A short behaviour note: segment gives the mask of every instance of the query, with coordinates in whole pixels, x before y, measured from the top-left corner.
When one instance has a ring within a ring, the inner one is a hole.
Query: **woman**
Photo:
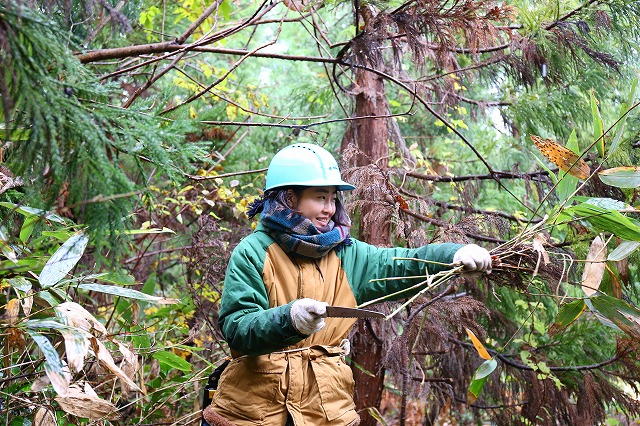
[[[396,261],[394,257],[426,259],[444,264],[461,262],[468,271],[490,272],[491,258],[487,250],[475,245],[433,244],[415,249],[397,248],[378,248],[351,238],[349,234],[350,220],[338,198],[338,192],[353,190],[354,186],[342,180],[336,161],[324,148],[309,144],[296,144],[284,148],[274,156],[269,166],[264,197],[251,205],[249,218],[261,213],[260,222],[253,233],[240,242],[232,254],[225,278],[219,320],[222,331],[232,351],[233,359],[222,375],[211,405],[204,410],[204,417],[211,426],[244,425],[356,425],[360,422],[353,400],[353,375],[344,358],[348,350],[347,336],[356,320],[341,318],[324,318],[327,304],[351,307],[413,285],[415,281],[370,281],[382,277],[425,275],[425,266],[432,274],[446,267],[412,261]]]

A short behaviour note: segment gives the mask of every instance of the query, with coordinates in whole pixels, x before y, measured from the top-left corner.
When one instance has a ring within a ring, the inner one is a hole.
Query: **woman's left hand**
[[[454,263],[461,263],[464,267],[464,272],[484,272],[488,274],[491,273],[492,265],[492,261],[490,253],[485,249],[475,244],[468,244],[458,249],[454,255],[453,260]]]

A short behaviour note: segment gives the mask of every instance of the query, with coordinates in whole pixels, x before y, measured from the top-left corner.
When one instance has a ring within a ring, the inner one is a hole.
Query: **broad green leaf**
[[[31,235],[36,224],[40,219],[39,217],[35,216],[30,216],[25,219],[21,228],[19,236],[21,241],[25,244]]]
[[[602,182],[608,185],[621,188],[636,188],[640,186],[640,167],[636,166],[627,166],[621,167],[612,168],[599,172],[598,176]]]
[[[480,365],[476,371],[474,375],[474,380],[485,378],[489,376],[493,372],[497,366],[497,360],[493,359],[487,360]]]
[[[23,293],[25,293],[31,290],[32,286],[31,282],[29,282],[26,278],[22,277],[14,277],[16,278],[11,278],[7,280],[9,284],[10,285],[17,290]]]
[[[102,281],[113,284],[123,286],[132,285],[136,283],[135,278],[131,275],[123,273],[112,272],[108,272],[100,275],[100,281]]]
[[[134,325],[131,329],[131,338],[137,351],[151,348],[151,341],[149,337],[149,333],[144,329],[138,325]]]
[[[567,327],[572,323],[578,318],[579,318],[586,309],[586,304],[584,300],[580,299],[561,305],[560,307],[554,323],[554,326],[558,329],[563,329]]]
[[[58,305],[58,304],[62,302],[56,298],[55,295],[51,294],[51,292],[45,290],[37,293],[37,297],[48,303],[51,307],[54,307]]]
[[[152,354],[153,358],[157,359],[161,363],[168,367],[180,370],[186,372],[190,372],[192,367],[190,363],[182,358],[176,355],[172,352],[166,351],[159,351]]]
[[[78,287],[85,290],[95,291],[108,294],[139,300],[164,304],[170,304],[179,303],[178,299],[155,296],[149,295],[133,289],[125,288],[116,286],[93,283],[79,284]]]
[[[558,172],[558,183],[556,189],[558,197],[560,203],[570,202],[569,198],[575,191],[578,185],[579,181],[577,177],[573,176],[566,172]],[[577,138],[575,130],[573,130],[567,142],[566,147],[572,151],[578,154],[579,150]]]
[[[32,319],[23,322],[22,324],[27,328],[36,330],[41,329],[49,329],[58,330],[69,326],[58,321],[50,319],[45,319],[41,320],[37,319]]]
[[[489,360],[487,360],[480,365],[476,371],[472,380],[469,386],[467,394],[467,404],[473,404],[477,399],[480,394],[489,375],[494,371],[497,366],[497,362],[494,358]]]
[[[585,202],[592,205],[606,209],[615,210],[624,210],[630,208],[630,206],[624,202],[615,199],[607,198],[596,198],[592,197],[590,198],[586,198]]]
[[[92,280],[100,279],[102,280],[106,273],[98,273],[96,274],[92,274],[75,276],[71,278],[59,281],[57,288],[58,287],[62,287],[66,285]]]
[[[640,241],[623,241],[608,255],[607,260],[612,261],[619,261],[624,259],[631,255],[640,245]]]
[[[640,227],[617,211],[603,208],[587,203],[582,204],[565,209],[587,221],[599,230],[612,233],[625,240],[634,241],[640,241]]]
[[[9,242],[9,238],[4,228],[0,226],[0,250],[5,257],[14,263],[18,262],[17,254],[13,246]]]
[[[73,236],[74,232],[67,230],[60,230],[52,231],[48,230],[50,231],[42,231],[42,235],[48,237],[54,238],[62,242],[66,241],[67,240],[71,237]]]
[[[474,346],[478,353],[482,358],[486,360],[490,360],[492,358],[482,343],[473,332],[469,329],[465,327],[465,329]]]
[[[619,115],[620,118],[614,130],[615,134],[614,138],[609,148],[608,153],[609,156],[613,154],[618,148],[623,135],[624,131],[625,124],[628,116],[629,109],[634,103],[638,82],[638,78],[635,78],[631,86],[631,89],[629,93],[629,97],[627,101],[621,105]]]
[[[8,261],[0,261],[0,276],[5,275],[15,276],[17,274],[24,273],[28,273],[32,271],[41,269],[44,265],[45,261],[31,257],[25,257],[17,260],[17,262]]]
[[[606,267],[606,260],[607,252],[605,243],[600,236],[596,236],[590,245],[590,249],[586,259],[582,277],[582,288],[586,295],[590,297],[591,296],[598,291],[603,278]]]
[[[31,330],[27,330],[27,333],[31,336],[45,356],[45,360],[44,364],[45,372],[49,378],[54,389],[59,395],[66,395],[70,384],[70,374],[64,371],[64,367],[60,359],[56,350],[48,339],[38,332]]]
[[[590,298],[592,305],[597,312],[615,324],[616,326],[629,335],[640,340],[640,310],[637,308],[619,299],[606,295],[598,295],[598,296]]]
[[[548,174],[554,185],[558,184],[558,178],[554,172],[545,165],[543,161],[539,159],[536,155],[532,153],[539,164]]]
[[[595,145],[599,154],[601,158],[605,158],[604,133],[604,127],[602,118],[599,109],[598,105],[599,103],[595,96],[594,89],[591,89],[590,94],[590,101],[592,113],[593,123],[593,140],[596,141]]]
[[[61,279],[65,277],[67,273],[73,269],[82,256],[87,245],[89,238],[80,231],[75,234],[62,245],[53,255],[45,265],[39,277],[39,281],[43,288],[48,288],[58,283]]]
[[[56,288],[48,288],[50,289],[38,292],[35,296],[43,301],[46,301],[51,307],[55,307],[59,304],[68,300],[68,296],[63,290]]]
[[[219,13],[224,19],[226,21],[230,19],[230,15],[232,11],[232,6],[233,2],[225,1],[226,2],[221,2],[218,7],[218,11]]]

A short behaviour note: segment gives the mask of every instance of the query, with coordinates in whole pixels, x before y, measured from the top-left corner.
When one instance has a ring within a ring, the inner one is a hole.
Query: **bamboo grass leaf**
[[[492,358],[482,343],[473,332],[469,329],[465,327],[467,334],[472,341],[474,346],[481,357],[486,360],[490,360]]]
[[[581,204],[565,210],[570,212],[579,218],[587,221],[599,230],[612,233],[617,236],[625,240],[634,241],[640,241],[640,227],[628,218],[617,211],[607,209],[588,203]]]
[[[608,255],[607,260],[612,261],[619,261],[624,259],[628,257],[636,251],[640,245],[640,241],[621,241],[619,245]]]
[[[65,277],[67,273],[73,269],[82,256],[88,243],[88,237],[81,231],[75,234],[58,249],[45,265],[39,276],[39,281],[43,288],[48,288],[56,284]]]
[[[157,351],[152,356],[159,361],[161,365],[168,367],[177,369],[182,371],[187,372],[191,371],[192,365],[187,361],[171,352],[167,351]]]
[[[81,418],[87,418],[91,420],[117,420],[121,418],[117,408],[114,404],[99,397],[93,389],[86,383],[83,390],[79,384],[71,385],[68,392],[65,396],[57,396],[55,400],[65,412]]]
[[[77,287],[81,289],[100,292],[117,296],[149,302],[153,302],[161,304],[171,304],[180,303],[179,299],[149,295],[139,291],[132,289],[109,285],[93,283],[79,284]]]
[[[66,395],[69,387],[71,378],[69,372],[66,371],[59,357],[57,352],[49,340],[41,334],[33,330],[28,329],[27,332],[36,343],[44,355],[45,359],[44,366],[47,377],[49,378],[54,389],[58,395]]]
[[[598,173],[600,180],[604,183],[611,186],[622,188],[636,188],[640,186],[640,167],[636,166],[624,166],[620,167],[610,168]]]
[[[472,404],[476,401],[480,394],[490,374],[496,369],[497,365],[497,361],[494,359],[489,359],[484,362],[478,367],[470,384],[468,389],[467,396],[467,403]]]
[[[553,325],[552,324],[554,334],[566,328],[581,316],[585,312],[586,308],[586,304],[584,300],[578,299],[560,306],[559,310]]]
[[[582,278],[582,288],[586,295],[589,297],[598,291],[603,278],[606,267],[606,261],[607,253],[606,244],[600,236],[596,236],[591,244],[589,252],[587,256]]]
[[[617,124],[615,128],[615,135],[613,140],[609,147],[608,154],[609,156],[616,152],[621,142],[624,131],[625,126],[629,111],[629,108],[633,105],[636,94],[638,83],[638,78],[636,77],[631,84],[631,88],[627,102],[623,103],[620,108],[619,116],[621,117]]]
[[[640,341],[640,310],[622,300],[606,295],[601,294],[597,296],[589,298],[594,308],[598,313],[606,318],[627,334]]]
[[[592,113],[593,125],[593,140],[597,141],[595,145],[599,154],[601,158],[605,157],[604,125],[599,109],[599,101],[596,99],[595,94],[593,89],[591,89],[590,94],[590,101]]]

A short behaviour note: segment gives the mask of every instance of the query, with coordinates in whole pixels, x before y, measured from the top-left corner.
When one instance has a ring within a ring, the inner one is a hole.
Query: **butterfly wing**
[[[533,142],[543,155],[550,161],[556,165],[562,170],[580,179],[587,179],[590,175],[590,169],[587,163],[572,151],[550,139],[543,140],[541,137],[534,135],[530,135]]]

